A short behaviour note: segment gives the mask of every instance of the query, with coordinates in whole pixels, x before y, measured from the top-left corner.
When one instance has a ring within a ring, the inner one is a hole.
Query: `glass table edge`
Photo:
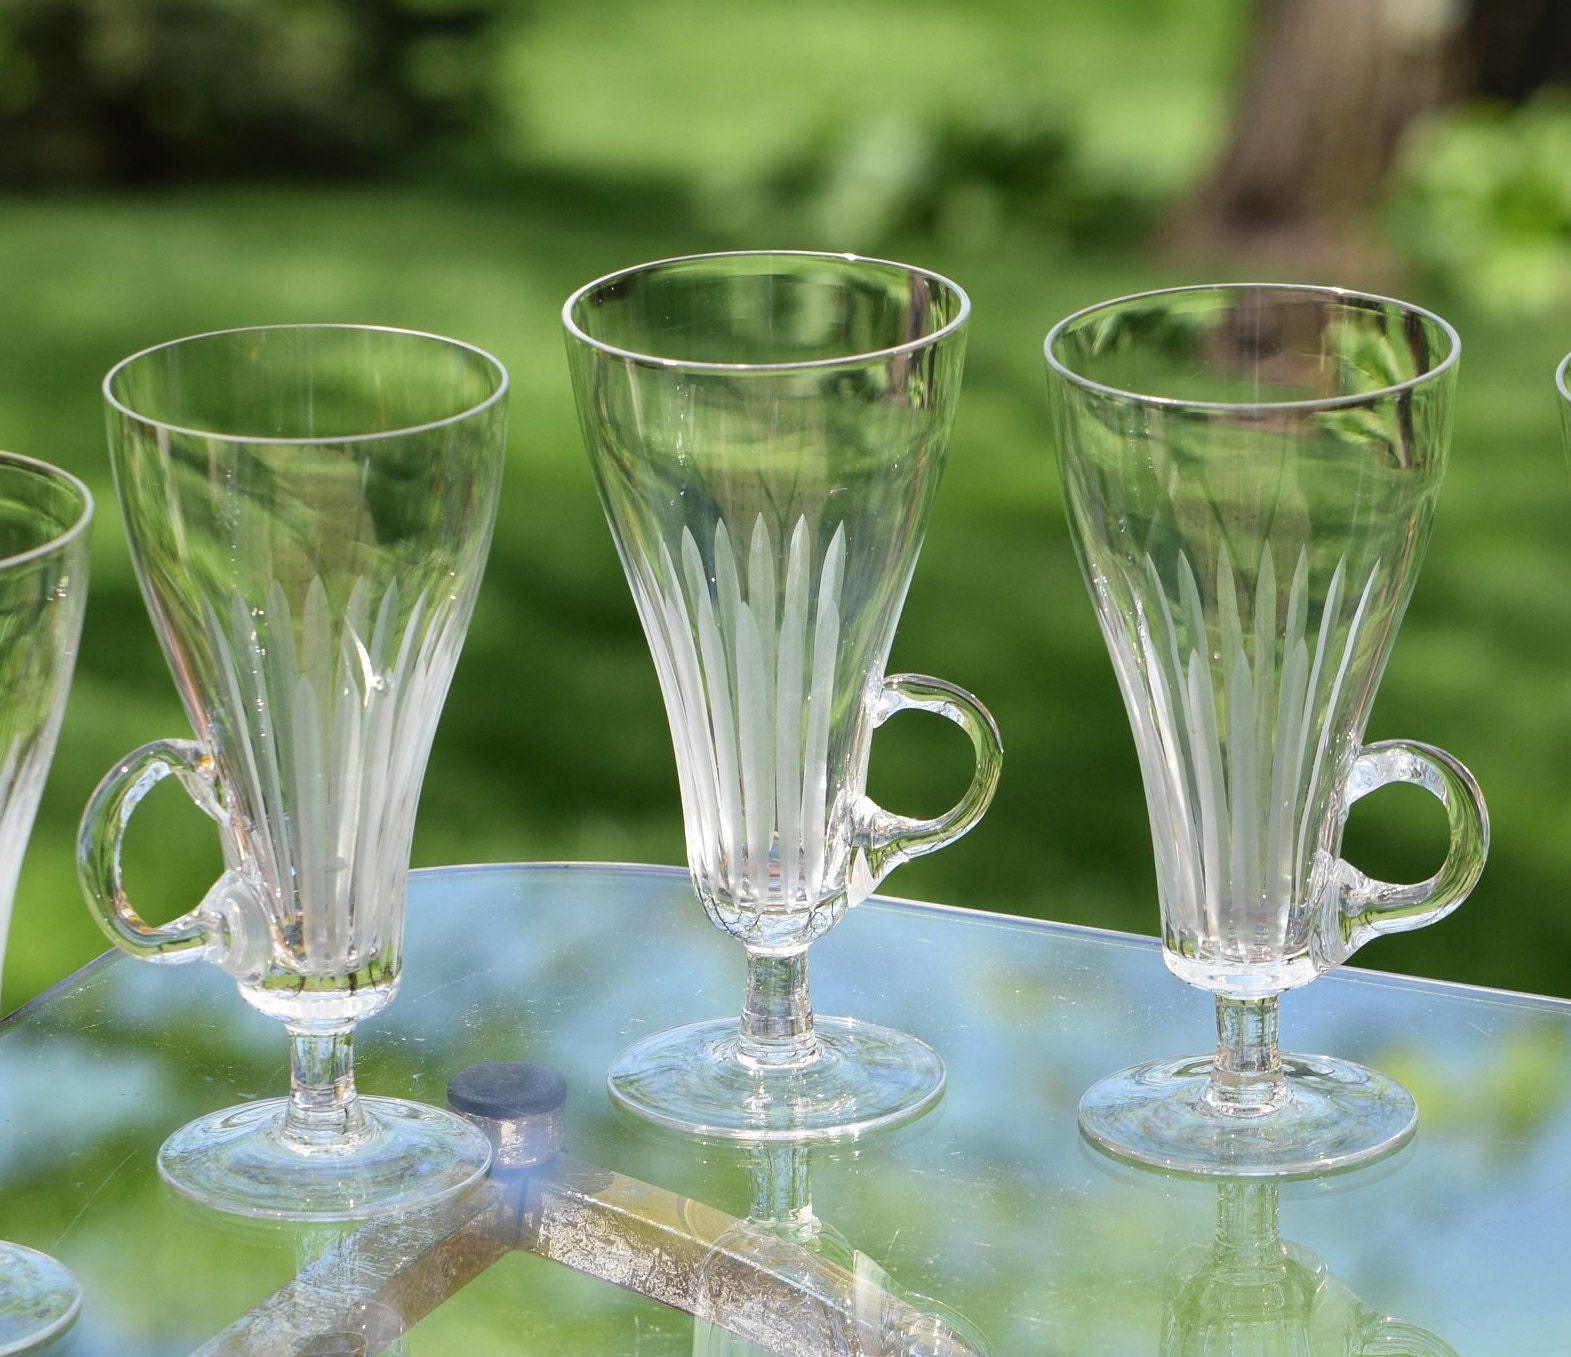
[[[1152,935],[1010,914],[975,906],[933,902],[879,893],[867,897],[858,907],[923,913],[1068,938],[1087,939],[1150,950],[1160,950],[1160,939]],[[1552,1010],[1571,1011],[1571,999],[1343,964],[1320,978],[1342,983],[1379,985],[1470,998],[1478,1001],[1543,1007]],[[531,874],[537,872],[630,872],[687,881],[689,872],[684,866],[616,861],[545,860],[520,862],[463,863],[412,868],[411,881],[433,877]],[[0,1036],[100,969],[124,955],[112,946],[0,1018]]]
[[[124,954],[111,947],[65,975],[0,1018],[0,1034],[30,1018],[56,998],[67,992],[96,972],[122,958]]]

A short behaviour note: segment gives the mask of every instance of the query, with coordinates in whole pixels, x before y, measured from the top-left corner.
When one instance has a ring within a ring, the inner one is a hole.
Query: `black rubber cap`
[[[448,1104],[457,1113],[499,1121],[508,1121],[561,1110],[566,1104],[567,1086],[564,1076],[549,1067],[523,1062],[487,1062],[466,1068],[452,1078],[447,1089]]]

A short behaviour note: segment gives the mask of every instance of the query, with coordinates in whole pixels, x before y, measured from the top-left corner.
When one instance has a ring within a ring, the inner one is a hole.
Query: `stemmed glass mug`
[[[1045,342],[1067,517],[1135,734],[1155,849],[1166,964],[1179,978],[1216,994],[1216,1055],[1152,1061],[1102,1080],[1081,1101],[1080,1126],[1095,1143],[1122,1157],[1184,1172],[1237,1175],[1301,1174],[1350,1165],[1390,1151],[1411,1133],[1417,1112],[1411,1096],[1390,1078],[1343,1059],[1279,1054],[1278,996],[1339,964],[1371,937],[1431,924],[1461,903],[1480,875],[1489,842],[1485,805],[1468,770],[1443,751],[1404,740],[1362,744],[1368,714],[1427,544],[1447,453],[1459,339],[1441,318],[1403,303],[1326,288],[1244,285],[1174,289],[1105,303],[1061,320]],[[1413,885],[1374,881],[1339,856],[1350,804],[1392,781],[1422,786],[1445,805],[1450,847],[1436,875]]]
[[[939,480],[960,380],[968,299],[953,283],[918,268],[845,256],[763,252],[701,256],[646,264],[593,281],[569,297],[563,312],[578,412],[601,497],[655,662],[675,746],[692,882],[711,920],[747,949],[744,1014],[655,1034],[624,1051],[607,1075],[617,1105],[671,1130],[755,1140],[847,1136],[916,1116],[942,1093],[943,1062],[917,1039],[857,1019],[814,1016],[807,991],[806,950],[899,863],[949,844],[982,816],[995,788],[1002,751],[992,719],[971,695],[941,680],[883,671]],[[951,811],[930,820],[893,815],[865,796],[871,732],[891,714],[910,709],[940,713],[965,729],[977,754],[973,782]]]
[[[366,326],[316,325],[241,329],[170,342],[126,358],[105,377],[109,441],[119,501],[140,586],[197,739],[156,741],[132,753],[105,777],[85,810],[79,838],[79,874],[92,913],[115,945],[149,962],[211,961],[233,975],[246,1002],[286,1024],[291,1046],[290,1095],[216,1112],[177,1131],[161,1148],[158,1167],[173,1188],[202,1203],[243,1215],[295,1219],[349,1219],[435,1200],[476,1183],[490,1163],[486,1138],[449,1111],[399,1099],[358,1097],[351,1064],[354,1025],[389,1004],[399,985],[406,885],[415,812],[428,753],[475,601],[494,521],[504,454],[507,375],[495,358],[465,344],[435,336]],[[131,813],[152,786],[170,774],[218,825],[226,870],[194,909],[164,926],[146,925],[124,890],[121,842]]]
[[[42,461],[0,452],[0,958],[8,932],[19,871],[55,747],[77,653],[87,589],[88,541],[93,505],[89,491],[75,477]],[[65,1330],[80,1312],[81,1292],[71,1273],[53,1258],[16,1244],[0,1241],[0,1355],[34,1349]]]

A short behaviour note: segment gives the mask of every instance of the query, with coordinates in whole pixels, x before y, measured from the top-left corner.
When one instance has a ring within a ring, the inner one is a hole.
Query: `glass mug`
[[[626,270],[585,285],[564,306],[571,370],[586,447],[660,681],[675,748],[692,880],[711,921],[745,945],[748,971],[742,1018],[696,1024],[638,1042],[611,1067],[608,1086],[619,1106],[668,1128],[756,1140],[848,1135],[915,1116],[940,1096],[945,1075],[938,1056],[917,1039],[856,1019],[815,1017],[807,993],[806,949],[901,861],[946,846],[980,819],[995,789],[1002,750],[991,718],[971,694],[938,679],[883,671],[939,481],[960,380],[968,300],[954,284],[917,268],[844,256],[760,252],[668,260]],[[940,713],[966,730],[977,756],[973,782],[952,811],[928,821],[892,815],[864,795],[872,733],[888,716],[907,708]]]
[[[92,496],[78,479],[44,462],[0,452],[0,958],[8,932],[19,873],[57,741],[78,648],[87,591],[89,530],[93,511]],[[17,1244],[0,1241],[0,1354],[35,1350],[69,1328],[79,1313],[82,1293],[73,1275],[54,1258]]]
[[[291,1043],[291,1094],[218,1112],[177,1131],[160,1150],[160,1172],[185,1196],[238,1214],[303,1219],[354,1218],[436,1199],[476,1183],[490,1163],[485,1137],[452,1113],[401,1099],[358,1097],[351,1067],[353,1024],[385,1007],[398,988],[410,842],[423,771],[480,583],[496,511],[505,444],[506,371],[489,354],[443,337],[363,326],[278,326],[205,335],[157,346],[122,361],[104,380],[118,497],[139,584],[198,739],[157,741],[131,754],[101,782],[84,814],[79,843],[80,878],[93,915],[117,947],[150,962],[212,961],[234,976],[247,1003],[286,1024]],[[146,925],[125,892],[120,862],[125,824],[148,789],[171,774],[219,827],[226,870],[194,910],[163,926]]]
[[[1407,1091],[1376,1071],[1324,1056],[1281,1056],[1277,1044],[1278,996],[1339,964],[1371,937],[1427,925],[1456,908],[1476,883],[1488,848],[1488,817],[1472,775],[1445,752],[1405,740],[1363,745],[1363,730],[1427,543],[1448,449],[1458,337],[1441,318],[1398,302],[1325,288],[1246,285],[1175,289],[1102,304],[1060,321],[1045,342],[1068,522],[1134,730],[1154,842],[1166,964],[1178,977],[1217,995],[1217,1054],[1149,1062],[1100,1082],[1081,1103],[1081,1129],[1112,1153],[1161,1167],[1208,1174],[1261,1175],[1312,1172],[1359,1162],[1394,1148],[1412,1131],[1417,1111]],[[1391,781],[1420,785],[1445,805],[1451,846],[1438,872],[1416,885],[1374,881],[1339,856],[1343,824],[1354,801]]]

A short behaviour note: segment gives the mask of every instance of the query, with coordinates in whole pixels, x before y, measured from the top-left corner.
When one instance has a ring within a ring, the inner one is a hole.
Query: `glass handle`
[[[215,820],[224,819],[211,756],[197,742],[161,739],[133,751],[104,777],[89,800],[79,827],[77,849],[78,876],[91,914],[114,945],[140,959],[171,964],[207,959],[240,978],[256,978],[263,972],[271,946],[267,915],[256,890],[234,869],[225,872],[194,909],[166,924],[155,926],[145,923],[125,891],[121,858],[125,831],[134,810],[155,785],[174,774],[196,805]]]
[[[963,797],[946,813],[930,820],[894,815],[863,796],[858,815],[859,851],[854,858],[852,877],[852,902],[868,895],[880,880],[902,862],[944,847],[970,830],[985,812],[997,788],[1003,754],[1000,735],[993,717],[972,694],[950,683],[924,675],[900,674],[886,676],[872,715],[876,727],[899,711],[916,710],[940,714],[962,728],[971,739],[976,759],[974,777]]]
[[[1348,806],[1376,789],[1399,781],[1422,787],[1442,803],[1448,816],[1450,847],[1437,873],[1419,883],[1397,884],[1372,879],[1344,861],[1339,863],[1342,876],[1342,926],[1348,952],[1377,935],[1417,929],[1438,920],[1459,906],[1479,880],[1487,855],[1490,835],[1488,813],[1480,790],[1470,771],[1452,756],[1433,746],[1407,741],[1386,741],[1367,746],[1356,759],[1348,787]]]
[[[1436,1335],[1415,1325],[1399,1320],[1370,1313],[1367,1307],[1360,1306],[1364,1319],[1347,1336],[1349,1357],[1458,1357],[1455,1349]]]

